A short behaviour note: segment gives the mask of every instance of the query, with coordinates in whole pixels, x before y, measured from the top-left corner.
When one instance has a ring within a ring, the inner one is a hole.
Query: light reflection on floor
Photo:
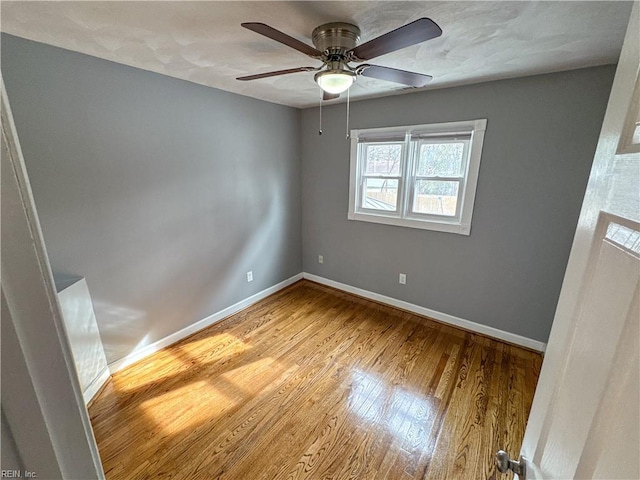
[[[420,440],[415,437],[419,436],[424,438],[429,432],[435,412],[433,399],[396,386],[389,386],[376,375],[356,369],[353,373],[353,381],[352,388],[349,398],[349,406],[351,411],[367,423],[385,428],[396,437],[415,442]]]

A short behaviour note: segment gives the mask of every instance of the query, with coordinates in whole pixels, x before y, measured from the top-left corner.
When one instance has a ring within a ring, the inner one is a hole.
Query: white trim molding
[[[108,367],[105,367],[84,391],[83,394],[85,405],[88,405],[91,401],[101,389],[104,385],[111,377],[111,373]]]
[[[451,315],[407,302],[383,295],[365,290],[322,277],[306,272],[302,274],[305,279],[371,300],[404,310],[450,325],[499,340],[540,352],[544,352],[546,348],[545,343],[522,336]]]
[[[155,342],[135,350],[125,357],[109,363],[109,370],[114,373],[163,349],[187,337],[245,309],[271,295],[304,278],[314,282],[328,286],[381,303],[415,313],[449,325],[455,326],[466,330],[537,351],[544,352],[546,347],[545,343],[507,332],[420,306],[321,277],[310,273],[300,273],[289,278],[186,327]],[[85,402],[89,395],[85,391]],[[92,397],[97,392],[90,392]],[[98,385],[104,383],[99,381]]]
[[[150,355],[187,337],[220,321],[245,309],[284,288],[302,279],[304,274],[299,273],[279,283],[261,291],[224,309],[209,316],[186,327],[157,341],[135,350],[125,357],[109,363],[109,368],[112,374]]]

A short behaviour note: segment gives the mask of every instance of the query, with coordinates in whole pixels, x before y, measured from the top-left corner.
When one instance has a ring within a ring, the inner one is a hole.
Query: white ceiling
[[[0,29],[10,34],[248,96],[295,107],[306,107],[318,104],[321,92],[313,80],[313,71],[246,82],[235,81],[236,76],[302,66],[316,66],[319,62],[276,42],[241,27],[240,22],[262,22],[310,44],[311,30],[320,24],[333,21],[345,21],[358,25],[362,31],[361,43],[422,17],[429,17],[439,24],[444,33],[439,38],[376,58],[371,63],[429,74],[434,77],[427,89],[616,63],[619,55],[631,6],[631,2],[515,1],[436,2],[422,1],[305,1],[255,2],[237,1],[215,2],[202,1],[130,2],[105,1],[73,2],[18,2],[2,0]],[[359,78],[351,90],[351,99],[398,93],[406,87],[380,80]]]

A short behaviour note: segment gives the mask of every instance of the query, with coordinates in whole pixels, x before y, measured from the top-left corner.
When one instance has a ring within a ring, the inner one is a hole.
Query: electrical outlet
[[[405,283],[406,285],[406,274],[402,273],[400,273],[399,276],[399,283],[404,285]]]
[[[323,264],[324,259],[323,256],[324,255],[318,255],[318,262],[319,264]]]
[[[253,273],[252,271],[248,271],[246,275],[247,275],[247,282],[252,282],[253,280]]]

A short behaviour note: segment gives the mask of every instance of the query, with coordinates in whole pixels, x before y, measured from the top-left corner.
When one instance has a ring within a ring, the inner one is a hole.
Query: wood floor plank
[[[107,480],[134,479],[328,479],[459,479],[496,478],[492,455],[499,448],[518,453],[541,364],[540,354],[441,324],[425,318],[303,280],[234,315],[115,374],[89,408]]]

